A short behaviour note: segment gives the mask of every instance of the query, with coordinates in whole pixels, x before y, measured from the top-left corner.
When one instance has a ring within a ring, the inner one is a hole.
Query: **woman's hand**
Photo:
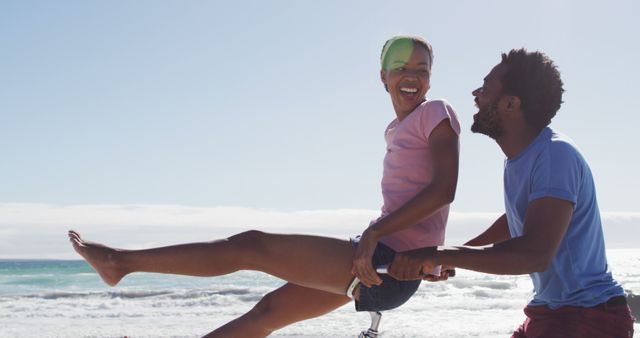
[[[353,260],[352,272],[366,287],[370,287],[373,285],[379,285],[383,282],[376,272],[372,264],[372,259],[378,240],[368,229],[363,232],[360,238]]]

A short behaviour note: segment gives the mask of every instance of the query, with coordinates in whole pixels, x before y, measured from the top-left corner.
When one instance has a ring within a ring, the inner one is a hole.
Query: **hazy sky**
[[[294,211],[343,208],[378,209],[381,203],[379,184],[384,153],[383,131],[394,115],[388,96],[379,80],[379,52],[385,40],[400,33],[424,36],[434,46],[435,60],[429,97],[448,99],[456,109],[462,121],[460,178],[454,212],[494,212],[502,209],[502,152],[492,140],[468,131],[475,110],[471,93],[500,58],[500,53],[518,47],[542,50],[558,63],[566,87],[565,104],[551,125],[575,139],[594,170],[601,210],[638,212],[638,126],[640,120],[637,106],[640,51],[638,46],[640,2],[636,1],[352,1],[0,1],[0,203],[39,203],[64,206],[84,204],[168,204],[206,207],[233,206]]]

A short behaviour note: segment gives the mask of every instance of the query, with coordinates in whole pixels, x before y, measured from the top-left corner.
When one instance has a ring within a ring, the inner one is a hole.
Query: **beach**
[[[5,260],[0,263],[0,337],[199,337],[247,311],[266,293],[283,284],[283,281],[258,272],[241,272],[222,277],[202,278],[139,273],[127,277],[117,287],[107,287],[84,261],[32,260]],[[494,276],[459,269],[456,277],[441,283],[423,283],[413,298],[402,307],[383,313],[380,329],[382,337],[475,337],[488,338],[509,337],[510,333],[524,318],[522,311],[531,295],[532,286],[528,276]],[[367,328],[370,322],[368,313],[356,313],[351,303],[325,316],[302,322],[275,332],[272,337],[356,337],[360,331]],[[615,249],[608,252],[611,271],[626,290],[640,295],[640,249]]]

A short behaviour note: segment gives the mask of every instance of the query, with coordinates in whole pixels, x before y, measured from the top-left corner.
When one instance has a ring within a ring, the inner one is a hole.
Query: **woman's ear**
[[[388,88],[386,80],[386,72],[384,70],[380,70],[380,77],[386,91],[388,92]]]

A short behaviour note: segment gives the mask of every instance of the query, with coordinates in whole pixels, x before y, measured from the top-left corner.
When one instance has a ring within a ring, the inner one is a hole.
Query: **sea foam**
[[[106,287],[100,279],[83,261],[65,262],[0,262],[0,337],[132,337],[199,337],[249,310],[263,295],[284,284],[283,281],[258,272],[243,272],[212,278],[173,276],[141,273],[128,276],[116,287]],[[524,318],[522,309],[530,298],[532,285],[528,276],[497,276],[459,270],[457,276],[446,282],[423,283],[412,299],[400,308],[385,312],[380,326],[383,338],[400,337],[458,337],[505,338]],[[370,323],[368,314],[355,312],[352,304],[348,304],[327,315],[295,324],[274,333],[272,337],[354,337]],[[627,290],[640,294],[640,250],[612,250],[608,252],[610,265],[614,275]],[[22,285],[15,282],[30,279],[40,282]]]

